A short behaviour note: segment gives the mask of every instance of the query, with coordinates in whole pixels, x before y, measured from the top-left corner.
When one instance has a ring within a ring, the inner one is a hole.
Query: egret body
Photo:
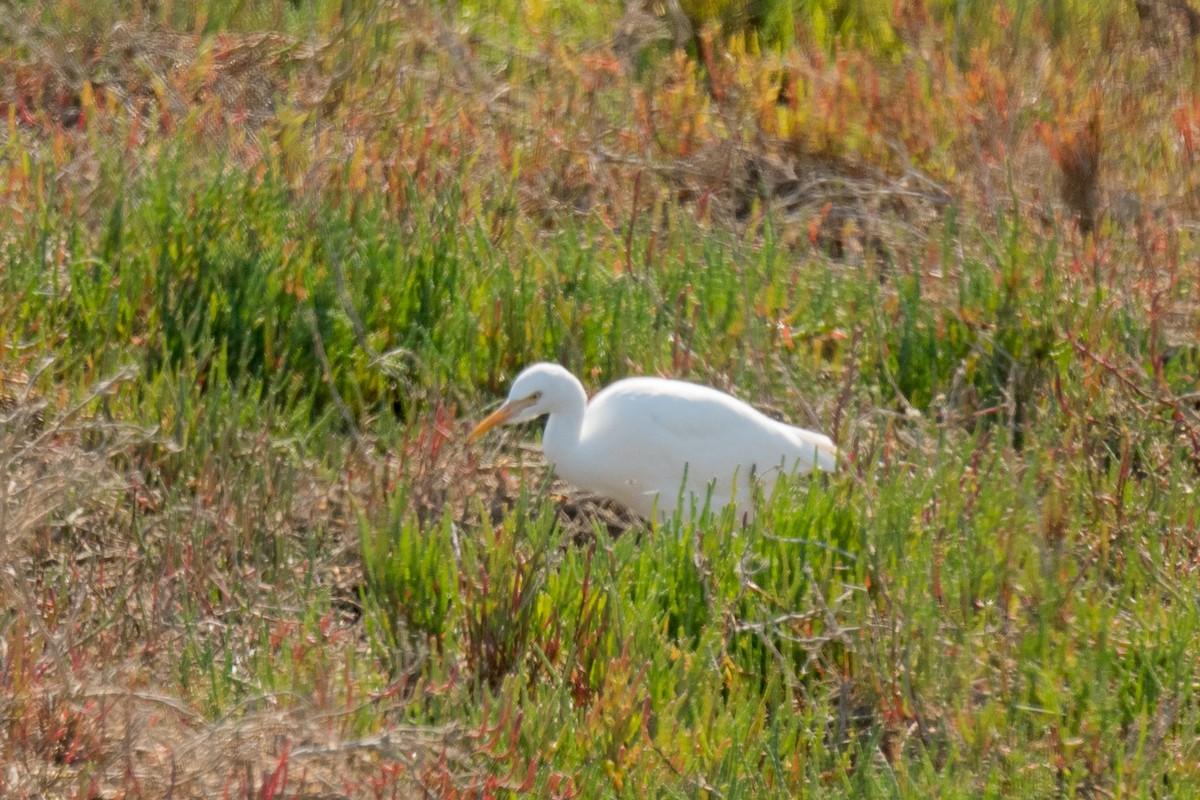
[[[599,392],[589,402],[581,382],[558,364],[540,363],[526,368],[514,381],[506,401],[470,433],[472,442],[497,425],[517,423],[548,415],[542,441],[543,453],[558,475],[578,487],[617,500],[645,518],[672,516],[682,500],[684,516],[702,508],[711,491],[710,507],[715,511],[731,504],[750,511],[753,481],[772,489],[777,475],[836,469],[837,451],[830,437],[776,421],[726,393],[693,383],[650,377],[621,379]]]

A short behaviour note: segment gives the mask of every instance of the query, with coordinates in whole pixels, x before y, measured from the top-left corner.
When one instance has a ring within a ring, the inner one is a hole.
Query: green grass
[[[875,3],[762,3],[757,19],[741,4],[683,3],[699,35],[672,54],[667,20],[622,18],[622,4],[458,4],[430,10],[399,4],[180,2],[101,10],[65,2],[0,11],[0,171],[8,212],[0,221],[0,678],[0,793],[5,796],[1072,797],[1186,797],[1200,792],[1200,584],[1196,577],[1200,298],[1190,141],[1199,127],[1189,44],[1141,24],[1123,5],[942,3],[904,18]],[[550,479],[528,448],[532,427],[466,445],[465,434],[527,362],[560,360],[594,390],[626,374],[663,374],[717,385],[795,423],[833,433],[846,458],[841,471],[784,486],[747,525],[730,515],[632,525]],[[1092,110],[1102,121],[1099,224],[1085,238],[1059,181]],[[1118,213],[1121,193],[1136,193],[1140,213]]]

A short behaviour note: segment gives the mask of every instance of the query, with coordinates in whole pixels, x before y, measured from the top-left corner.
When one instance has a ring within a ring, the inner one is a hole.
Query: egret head
[[[523,370],[513,382],[507,400],[493,413],[477,425],[469,436],[469,441],[474,441],[497,425],[521,423],[548,414],[565,411],[581,397],[586,403],[586,396],[581,384],[569,371],[559,365],[550,363],[538,363]]]

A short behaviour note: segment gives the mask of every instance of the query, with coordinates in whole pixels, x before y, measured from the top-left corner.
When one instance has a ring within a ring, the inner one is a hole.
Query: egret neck
[[[570,378],[570,386],[569,393],[560,398],[555,398],[555,404],[550,410],[543,434],[542,443],[543,452],[548,462],[555,465],[557,470],[560,462],[580,446],[587,403],[587,396],[581,381],[568,373],[564,376]],[[560,476],[571,481],[571,476],[563,475],[560,470]]]

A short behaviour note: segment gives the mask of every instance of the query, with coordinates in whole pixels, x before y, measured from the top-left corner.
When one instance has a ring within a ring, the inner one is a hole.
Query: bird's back
[[[647,517],[657,505],[659,513],[672,514],[680,498],[686,470],[687,492],[702,504],[712,482],[712,505],[718,509],[732,501],[742,505],[749,503],[751,477],[772,483],[780,468],[788,473],[836,468],[836,449],[828,437],[773,420],[744,403],[717,390],[692,383],[654,378],[629,378],[613,384],[596,395],[588,405],[581,442],[589,475],[579,475]]]

